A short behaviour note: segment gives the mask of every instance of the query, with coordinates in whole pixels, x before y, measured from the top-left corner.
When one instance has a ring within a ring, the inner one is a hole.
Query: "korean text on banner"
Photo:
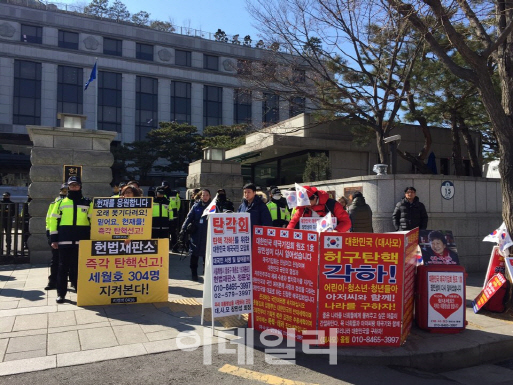
[[[318,280],[318,259],[319,235],[315,232],[289,229],[255,226],[253,237],[253,252],[254,318],[255,322],[254,327],[257,331],[272,330],[292,339],[301,340],[303,330],[316,330],[316,319]],[[287,329],[295,329],[294,335],[289,335]]]
[[[465,310],[464,301],[465,296],[464,277],[464,272],[447,272],[433,271],[427,273],[428,285],[428,321],[427,326],[433,328],[464,328],[464,314]]]
[[[212,265],[210,285],[213,318],[248,313],[252,312],[252,286],[251,257],[250,216],[246,213],[225,213],[221,214],[211,214],[209,220],[209,233],[210,257]]]
[[[501,287],[506,283],[506,279],[503,274],[497,273],[493,275],[479,294],[472,302],[473,309],[475,313],[478,313],[479,311],[498,290]]]
[[[344,346],[367,345],[383,345],[398,346],[405,341],[411,327],[413,316],[413,304],[414,276],[416,261],[415,253],[418,242],[418,230],[414,230],[410,233],[404,232],[385,234],[348,233],[350,234],[320,233],[319,321],[319,329],[327,331],[331,328],[337,328],[337,344]]]
[[[150,239],[152,227],[152,206],[153,202],[152,198],[148,197],[118,198],[110,197],[108,198],[94,198],[93,203],[93,213],[91,221],[91,239],[100,240],[125,239]]]
[[[141,303],[164,302],[168,301],[168,279],[169,243],[167,239],[158,240],[133,240],[127,243],[122,240],[113,240],[109,241],[99,240],[85,240],[80,242],[79,253],[78,285],[80,289],[77,293],[77,306],[100,305],[127,303]]]

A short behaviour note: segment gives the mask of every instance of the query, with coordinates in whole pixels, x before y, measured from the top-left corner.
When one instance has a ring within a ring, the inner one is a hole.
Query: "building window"
[[[171,120],[180,123],[184,123],[191,124],[191,84],[189,83],[175,81],[171,81]]]
[[[204,86],[204,106],[203,110],[204,116],[204,127],[222,125],[222,87],[208,86]]]
[[[295,97],[290,100],[289,111],[289,117],[291,118],[305,112],[305,98],[299,97]]]
[[[152,129],[156,129],[158,126],[158,80],[155,78],[136,76],[136,140],[145,140],[147,135]]]
[[[219,69],[219,57],[217,56],[203,54],[204,60],[204,69],[212,70],[214,71],[218,71]]]
[[[113,39],[107,38],[103,38],[103,53],[107,55],[120,56],[122,56],[122,40]]]
[[[122,74],[109,72],[99,71],[98,96],[98,129],[117,132],[121,132],[122,115]]]
[[[236,124],[251,123],[252,116],[251,91],[245,90],[236,89],[234,92],[234,123]]]
[[[264,93],[263,96],[262,110],[262,114],[263,122],[269,124],[277,123],[279,120],[279,95],[275,94],[268,94]]]
[[[191,53],[190,51],[176,50],[175,51],[175,65],[191,67]]]
[[[136,43],[136,58],[139,59],[149,61],[153,61],[153,45],[138,43]]]
[[[79,36],[79,34],[74,32],[59,30],[58,33],[58,46],[62,48],[64,48],[78,50]]]
[[[37,26],[25,25],[21,24],[21,41],[24,42],[38,44],[42,44],[42,27]]]
[[[21,124],[40,125],[41,109],[41,74],[42,70],[41,63],[37,63],[28,61],[15,60],[14,65],[14,93],[13,124]]]
[[[58,66],[57,112],[76,114],[83,114],[83,68],[64,66]]]
[[[237,74],[244,75],[251,75],[252,71],[252,65],[251,61],[238,59],[237,62]]]

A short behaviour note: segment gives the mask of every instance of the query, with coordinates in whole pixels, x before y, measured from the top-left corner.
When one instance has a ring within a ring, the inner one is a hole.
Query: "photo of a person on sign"
[[[447,247],[448,242],[446,236],[440,231],[429,231],[428,237],[429,245],[423,247],[422,250],[423,263],[426,265],[441,264],[446,264],[459,265],[459,260],[458,256],[456,252]]]

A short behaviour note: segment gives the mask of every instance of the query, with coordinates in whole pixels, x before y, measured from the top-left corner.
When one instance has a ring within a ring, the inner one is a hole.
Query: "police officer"
[[[11,194],[8,192],[4,192],[2,196],[1,206],[1,214],[0,212],[1,220],[1,225],[2,227],[0,235],[5,234],[6,254],[10,254],[11,250],[12,240],[12,223],[15,213],[15,204],[10,200]]]
[[[48,283],[44,290],[52,290],[57,288],[57,281],[59,261],[59,250],[57,249],[51,248],[52,252],[52,257],[50,265],[50,274],[48,278]],[[49,245],[51,246],[50,231],[50,220],[53,209],[59,202],[67,196],[68,188],[67,184],[61,184],[59,195],[49,206],[46,217],[46,233]]]
[[[59,250],[59,264],[57,280],[57,294],[56,303],[63,303],[67,292],[67,279],[68,273],[72,284],[77,290],[79,240],[90,240],[90,219],[92,211],[92,201],[82,196],[82,186],[80,181],[77,177],[73,176],[68,179],[68,192],[67,196],[54,206],[50,219],[50,230],[51,244],[52,248]]]
[[[169,206],[169,200],[165,197],[164,193],[164,189],[162,186],[158,186],[155,191],[156,195],[153,199],[152,224],[152,238],[165,238],[169,239],[170,231],[169,224],[173,217],[173,212]]]
[[[181,202],[179,194],[176,190],[172,190],[169,185],[169,182],[163,181],[161,185],[164,189],[164,194],[169,201],[169,206],[173,213],[173,218],[170,222],[170,243],[173,247],[173,251],[177,252],[176,244],[177,244],[178,215],[181,206]]]
[[[272,225],[275,227],[287,227],[290,220],[290,214],[286,200],[281,194],[281,190],[276,187],[271,190],[271,200],[266,204],[270,212],[272,220]]]

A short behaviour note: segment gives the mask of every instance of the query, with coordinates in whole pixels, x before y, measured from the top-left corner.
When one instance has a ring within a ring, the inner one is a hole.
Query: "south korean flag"
[[[255,228],[255,235],[263,235],[263,229],[261,228]]]
[[[293,237],[296,240],[302,240],[303,238],[303,234],[300,232],[294,232]]]
[[[267,236],[275,236],[276,234],[276,230],[274,229],[267,229]]]
[[[308,233],[308,241],[316,242],[317,240],[317,234],[313,233]]]
[[[341,249],[342,247],[342,236],[329,235],[331,236],[326,236],[324,239],[324,247],[327,249]]]
[[[280,229],[280,237],[283,238],[288,238],[289,234],[289,231],[287,230],[282,229],[281,231]]]

